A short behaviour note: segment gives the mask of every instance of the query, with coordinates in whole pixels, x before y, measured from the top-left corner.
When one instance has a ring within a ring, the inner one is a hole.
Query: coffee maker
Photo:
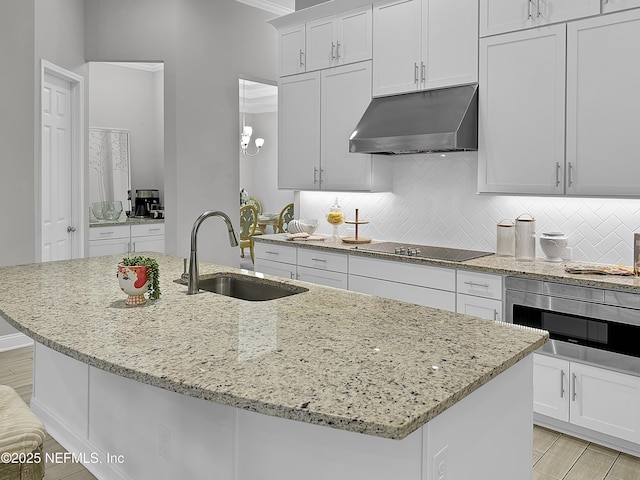
[[[159,192],[157,189],[137,189],[135,197],[135,206],[134,215],[138,218],[147,218],[151,216],[152,205],[160,205]]]

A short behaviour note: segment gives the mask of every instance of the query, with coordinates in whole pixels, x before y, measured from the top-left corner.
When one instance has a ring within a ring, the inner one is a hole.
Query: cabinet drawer
[[[455,292],[456,286],[456,273],[454,269],[435,267],[430,266],[367,258],[354,255],[349,255],[349,274],[382,279],[387,281],[413,285]]]
[[[312,268],[344,273],[347,273],[348,269],[348,259],[346,254],[332,253],[312,249],[302,248],[298,248],[298,258],[297,263],[298,265]]]
[[[296,247],[285,246],[268,243],[255,242],[254,253],[255,257],[283,263],[296,264],[297,253],[296,252]]]
[[[123,226],[113,226],[97,227],[93,227],[89,229],[89,241],[99,240],[103,240],[119,238],[130,238],[130,225],[125,225]]]
[[[461,294],[457,294],[457,307],[456,312],[485,319],[498,321],[502,321],[502,304],[501,300],[487,298]]]
[[[348,275],[345,273],[330,271],[313,268],[298,266],[296,279],[303,281],[343,289],[347,289],[348,283]]]
[[[156,223],[152,224],[143,224],[131,225],[131,237],[140,236],[161,235],[165,235],[165,225],[162,223]]]
[[[254,266],[255,272],[263,273],[264,274],[277,276],[290,279],[294,279],[296,275],[296,266],[282,262],[267,260],[257,257]]]
[[[502,300],[502,276],[459,270],[457,272],[457,293]]]

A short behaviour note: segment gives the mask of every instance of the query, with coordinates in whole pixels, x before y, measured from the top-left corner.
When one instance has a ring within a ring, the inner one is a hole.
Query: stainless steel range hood
[[[351,136],[349,143],[349,152],[385,154],[419,153],[449,151],[477,150],[477,83],[463,86],[452,87],[373,99]]]

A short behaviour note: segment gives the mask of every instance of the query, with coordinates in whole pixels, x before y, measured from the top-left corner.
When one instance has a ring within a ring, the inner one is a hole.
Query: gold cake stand
[[[360,220],[359,217],[359,209],[355,209],[355,220],[346,220],[345,223],[350,224],[355,224],[355,237],[343,237],[342,242],[350,244],[360,244],[367,243],[371,242],[371,238],[363,237],[359,237],[359,225],[366,224],[370,223],[368,221]]]

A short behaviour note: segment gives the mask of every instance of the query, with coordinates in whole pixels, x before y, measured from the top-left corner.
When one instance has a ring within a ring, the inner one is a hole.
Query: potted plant
[[[128,305],[141,305],[147,302],[144,295],[148,290],[150,299],[157,299],[160,297],[159,276],[159,267],[157,261],[150,257],[136,256],[134,257],[125,257],[118,265],[118,271],[117,275],[121,290],[125,292],[128,296],[125,302]]]

